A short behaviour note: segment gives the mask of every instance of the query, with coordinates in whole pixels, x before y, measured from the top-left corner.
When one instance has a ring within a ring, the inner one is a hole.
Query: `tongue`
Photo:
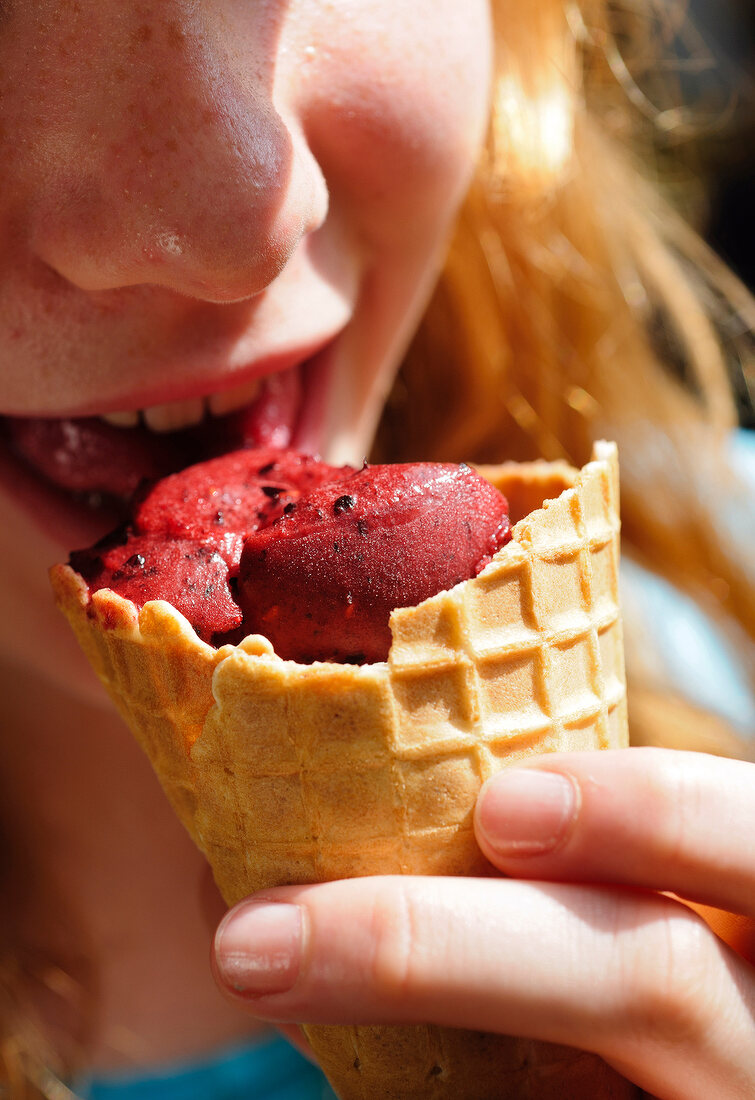
[[[91,497],[104,496],[128,500],[143,481],[163,477],[194,463],[238,449],[266,447],[284,449],[290,444],[301,404],[300,371],[296,368],[265,378],[257,396],[250,405],[221,418],[209,417],[199,425],[174,432],[158,434],[143,427],[119,428],[97,418],[4,418],[5,431],[12,450],[39,474],[61,489]]]
[[[35,471],[60,488],[77,493],[99,494],[128,499],[143,480],[163,476],[175,468],[180,459],[176,437],[157,437],[143,428],[119,429],[97,418],[57,419],[26,418],[9,418],[6,423],[11,446]]]

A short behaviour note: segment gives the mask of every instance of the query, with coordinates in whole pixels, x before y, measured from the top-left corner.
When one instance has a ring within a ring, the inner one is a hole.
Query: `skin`
[[[332,462],[360,460],[370,441],[386,388],[424,303],[484,131],[489,83],[490,26],[484,0],[258,0],[165,0],[159,5],[113,0],[26,0],[0,8],[0,412],[19,415],[94,414],[213,392],[298,361],[327,340],[334,348],[319,413],[311,415],[310,444]],[[265,940],[248,907],[224,924],[212,964],[226,1000],[214,985],[205,956],[223,907],[135,744],[105,702],[48,596],[45,569],[72,549],[69,525],[49,533],[35,486],[0,479],[0,676],[5,712],[0,738],[3,828],[12,850],[24,855],[6,875],[9,932],[16,947],[60,958],[62,943],[75,944],[98,993],[91,1021],[80,1041],[87,1062],[98,1068],[153,1063],[208,1050],[258,1029],[257,1020],[419,1020],[515,1031],[595,1049],[658,1097],[745,1097],[755,1084],[752,968],[684,904],[653,891],[665,890],[753,917],[753,766],[658,751],[535,760],[526,770],[568,775],[573,815],[529,795],[514,822],[501,809],[500,778],[489,783],[479,805],[478,835],[485,852],[510,879],[471,883],[461,899],[452,881],[375,879],[271,892],[266,898],[298,905],[305,952],[287,967],[292,993],[249,987],[251,972],[264,978]],[[69,1000],[29,987],[24,994],[56,1041],[76,1053]]]
[[[754,872],[751,839],[754,765],[689,753],[638,749],[535,759],[487,781],[478,802],[475,825],[478,842],[489,860],[513,881],[467,880],[462,893],[455,879],[389,877],[265,891],[231,911],[216,934],[215,969],[228,994],[256,1015],[272,1021],[306,1020],[315,1023],[434,1023],[519,1034],[594,1051],[650,1094],[662,1098],[747,1097],[755,1081]],[[738,913],[735,951],[721,941],[690,906],[665,891]],[[562,778],[567,804],[553,800],[553,776]],[[291,932],[283,912],[297,915]]]
[[[438,270],[448,230],[468,182],[488,116],[490,25],[485,0],[26,0],[0,6],[0,412],[19,415],[95,414],[230,389],[241,381],[294,365],[326,342],[333,342],[323,399],[310,416],[310,448],[336,463],[366,454],[387,386]],[[10,916],[20,948],[54,952],[61,925],[66,942],[79,942],[90,963],[99,1000],[85,1055],[97,1067],[182,1057],[239,1037],[256,1026],[224,1002],[211,979],[206,949],[223,907],[207,882],[207,870],[178,825],[135,744],[112,712],[51,600],[46,569],[110,524],[64,514],[47,521],[53,506],[33,479],[21,482],[0,453],[0,684],[5,706],[0,739],[3,825],[24,858],[22,898]],[[49,1027],[71,1007],[44,1000]],[[21,898],[20,881],[7,881],[5,896]]]

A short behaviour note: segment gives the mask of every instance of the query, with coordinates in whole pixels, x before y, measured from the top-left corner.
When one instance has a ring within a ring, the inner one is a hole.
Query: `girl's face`
[[[0,7],[0,407],[6,437],[22,417],[36,440],[36,418],[63,420],[114,414],[118,424],[97,427],[127,456],[132,422],[161,434],[255,402],[270,438],[340,461],[361,459],[370,442],[387,388],[437,272],[448,230],[468,182],[486,123],[491,41],[488,0],[128,0],[6,0]],[[73,462],[80,488],[87,489],[87,461],[66,438],[59,453],[54,442],[24,470],[4,448],[0,460],[0,649],[29,661],[33,647],[53,648],[44,659],[67,678],[65,623],[58,623],[46,586],[45,568],[104,529],[104,515],[83,512],[39,477],[42,458],[55,475]]]

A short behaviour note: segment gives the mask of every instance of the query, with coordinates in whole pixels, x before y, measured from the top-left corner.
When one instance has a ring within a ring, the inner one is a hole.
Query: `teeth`
[[[259,393],[262,383],[261,379],[254,379],[235,388],[204,397],[158,404],[139,410],[119,410],[101,415],[103,420],[117,428],[133,428],[143,422],[145,426],[155,432],[161,433],[174,431],[200,423],[208,414],[217,417],[226,415],[251,403]]]
[[[124,410],[103,414],[102,419],[113,426],[121,428],[129,428],[137,426],[139,422],[139,414],[138,410]]]
[[[215,416],[223,416],[250,403],[258,394],[261,384],[261,379],[254,379],[237,388],[216,393],[209,397],[209,409],[211,414]]]
[[[183,401],[171,402],[150,406],[143,410],[144,421],[149,428],[156,432],[168,432],[199,423],[203,420],[205,413],[205,403],[202,397]]]

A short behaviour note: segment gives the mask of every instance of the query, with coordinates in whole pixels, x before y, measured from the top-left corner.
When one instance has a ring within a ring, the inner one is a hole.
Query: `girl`
[[[317,1095],[322,1083],[267,1039],[260,1020],[425,1021],[511,1032],[594,1050],[657,1097],[742,1097],[755,1086],[755,974],[745,956],[747,927],[729,916],[728,946],[676,895],[753,918],[753,764],[660,750],[536,760],[491,782],[478,803],[478,841],[507,878],[456,886],[448,880],[363,880],[275,892],[226,916],[216,938],[212,981],[206,945],[223,912],[200,858],[169,811],[147,764],[93,682],[48,595],[46,567],[112,524],[101,495],[139,468],[138,443],[257,401],[262,431],[339,463],[367,452],[398,365],[416,332],[377,441],[383,456],[487,459],[565,456],[581,463],[595,435],[618,438],[623,463],[625,532],[638,553],[720,612],[746,654],[754,615],[745,524],[750,501],[720,455],[733,414],[716,333],[697,301],[703,280],[719,294],[727,281],[700,245],[628,168],[627,156],[585,108],[583,78],[604,84],[612,44],[602,4],[460,0],[162,0],[8,0],[0,6],[0,234],[0,400],[6,444],[2,456],[2,601],[3,1053],[10,1096],[71,1094],[115,1097],[277,1095]],[[681,704],[658,716],[637,652],[636,738],[656,744],[676,734],[709,747],[720,724]],[[678,373],[665,370],[659,348],[664,341]]]

